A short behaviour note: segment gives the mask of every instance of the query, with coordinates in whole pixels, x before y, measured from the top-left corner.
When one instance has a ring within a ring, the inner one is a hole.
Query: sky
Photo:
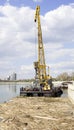
[[[53,78],[60,74],[64,72],[66,72],[70,75],[74,70],[74,0],[46,0],[0,0],[0,79],[5,79],[10,75],[15,72],[17,75],[18,79],[27,79],[34,78],[35,74],[33,63],[35,61],[37,61],[37,52],[38,54],[37,45],[38,45],[37,40],[37,23],[34,23],[35,10],[37,5],[41,6],[40,7],[40,14],[42,33],[44,47],[46,64],[50,67],[50,74]]]

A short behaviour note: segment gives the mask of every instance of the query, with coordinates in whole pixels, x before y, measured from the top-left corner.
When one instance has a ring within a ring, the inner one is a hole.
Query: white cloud
[[[67,48],[69,49],[63,48],[59,48],[57,47],[56,49],[52,48],[53,49],[49,48],[51,49],[47,48],[46,51],[46,59],[50,60],[49,59],[51,60],[49,61],[53,61],[59,59],[60,60],[64,59],[63,60],[65,59],[71,61],[73,59],[74,53],[74,49],[71,49]],[[56,43],[55,47],[57,45]],[[48,51],[48,49],[49,49],[49,50]]]
[[[59,62],[55,64],[55,63],[50,65],[50,70],[51,68],[50,73],[51,71],[51,69],[54,76],[56,75],[56,77],[59,73],[60,74],[64,72],[67,72],[69,74],[73,72],[74,72],[73,69],[74,71],[74,61],[71,62],[67,61],[63,61],[61,62],[62,61]]]
[[[45,19],[45,23],[47,30],[47,34],[45,31],[44,35],[46,35],[46,37],[49,41],[49,38],[52,42],[53,40],[60,41],[67,41],[65,42],[70,41],[74,39],[73,33],[74,35],[74,19],[73,14],[74,16],[74,8],[73,8],[70,6],[69,5],[67,6],[61,5],[63,6],[61,6],[55,10],[49,11],[51,12],[46,13],[44,19]]]
[[[70,3],[69,5],[73,8],[74,8],[74,3]]]
[[[19,74],[21,75],[21,74],[25,75],[22,77],[26,79],[27,78],[31,78],[29,77],[33,78],[34,76],[34,68],[33,64],[31,65],[22,65],[20,68]]]
[[[5,76],[9,74],[13,71],[18,73],[20,76],[21,77],[25,77],[25,75],[27,75],[26,78],[30,76],[30,77],[34,76],[34,70],[32,65],[31,64],[35,61],[37,56],[36,57],[35,50],[37,54],[37,48],[36,50],[37,45],[35,45],[37,40],[35,34],[38,35],[35,32],[34,17],[35,11],[32,9],[28,7],[20,7],[20,8],[9,5],[3,5],[5,6],[0,6],[0,77],[3,77],[3,75]],[[51,67],[52,74],[54,71],[54,65],[57,66],[58,66],[55,70],[55,72],[60,71],[66,71],[70,70],[74,71],[74,69],[72,65],[73,64],[74,54],[74,16],[74,9],[72,5],[64,6],[64,5],[54,10],[46,13],[45,16],[41,16],[41,21],[43,37],[43,41],[45,46],[45,53],[46,61]],[[62,69],[60,66],[60,70],[58,70],[59,65],[61,62]],[[67,63],[69,63],[70,62],[69,66]],[[63,63],[64,61],[64,65]],[[66,64],[66,68],[65,66]]]

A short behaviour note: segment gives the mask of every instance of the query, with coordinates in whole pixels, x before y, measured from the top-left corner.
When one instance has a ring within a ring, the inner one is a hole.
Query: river
[[[22,82],[18,83],[13,82],[15,83],[9,83],[11,82],[7,83],[0,83],[0,103],[2,103],[6,102],[10,100],[14,97],[20,96],[20,88],[23,87],[27,86],[31,83]],[[67,97],[67,90],[64,90],[63,93],[62,97]]]
[[[12,98],[20,95],[20,89],[21,87],[25,87],[26,86],[30,84],[28,83],[23,82],[17,83],[16,82],[10,83],[11,82],[4,83],[6,82],[2,83],[4,82],[0,83],[0,103],[6,102],[12,99]]]

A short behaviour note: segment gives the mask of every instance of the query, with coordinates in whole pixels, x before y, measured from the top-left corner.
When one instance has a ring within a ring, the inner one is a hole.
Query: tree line
[[[73,72],[70,74],[69,74],[66,72],[60,74],[55,78],[52,79],[57,81],[59,80],[60,81],[69,81],[73,80],[74,82],[74,72]]]

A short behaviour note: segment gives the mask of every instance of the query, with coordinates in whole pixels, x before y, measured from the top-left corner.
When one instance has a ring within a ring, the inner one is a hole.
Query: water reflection
[[[20,89],[21,85],[16,85],[18,84],[14,85],[16,84],[12,85],[0,85],[0,103],[7,101],[13,98],[14,97],[19,96],[20,92]]]
[[[62,93],[61,97],[68,97],[68,89],[63,89],[63,95]]]
[[[12,93],[16,93],[17,89],[17,85],[9,85],[9,91],[14,92]]]

